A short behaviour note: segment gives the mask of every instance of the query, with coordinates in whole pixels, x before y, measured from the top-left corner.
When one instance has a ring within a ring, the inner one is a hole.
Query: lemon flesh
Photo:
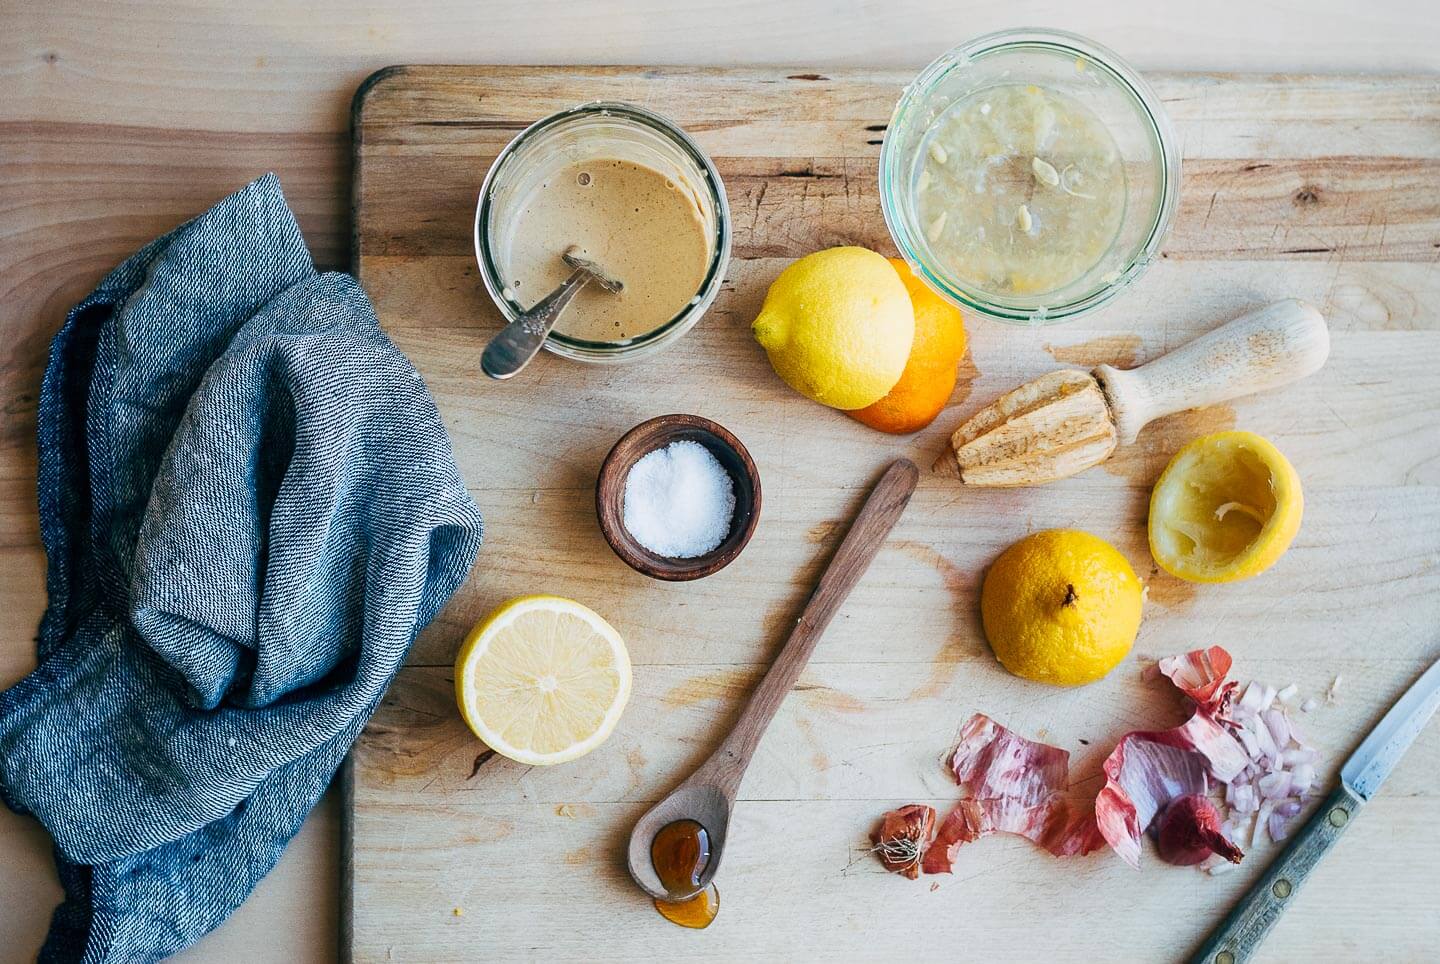
[[[1102,678],[1128,654],[1138,633],[1143,603],[1143,586],[1124,556],[1103,540],[1080,530],[1044,530],[1020,540],[999,556],[984,577],[981,596],[982,623],[995,656],[1008,671],[1023,678],[1061,686],[1079,686]]]
[[[1252,578],[1272,566],[1288,548],[1299,528],[1303,511],[1303,495],[1298,475],[1291,464],[1267,439],[1247,431],[1228,431],[1197,438],[1178,451],[1157,482],[1151,496],[1148,529],[1151,552],[1158,565],[1179,578],[1195,582],[1226,582]]]
[[[456,657],[455,678],[458,709],[473,732],[497,753],[526,764],[549,765],[576,759],[600,745],[611,734],[629,698],[632,668],[622,638],[602,617],[579,603],[556,596],[527,596],[513,599],[496,609],[472,630]]]
[[[827,249],[802,257],[787,267],[772,284],[751,332],[765,350],[774,369],[795,391],[825,405],[843,410],[862,409],[884,398],[899,381],[909,357],[915,330],[914,309],[904,282],[884,256],[864,248],[851,246]]]

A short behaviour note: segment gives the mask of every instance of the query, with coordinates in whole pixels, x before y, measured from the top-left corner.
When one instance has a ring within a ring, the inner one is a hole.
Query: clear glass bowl
[[[1107,48],[1070,33],[1019,28],[987,35],[957,46],[930,64],[903,92],[889,124],[882,149],[879,174],[883,217],[901,254],[924,281],[955,305],[1007,323],[1041,325],[1065,321],[1105,304],[1136,280],[1159,254],[1179,199],[1180,155],[1174,131],[1156,93],[1137,72]],[[1098,262],[1072,281],[1033,296],[991,291],[961,279],[932,250],[916,209],[920,174],[925,164],[925,135],[951,104],[991,87],[1030,83],[1073,98],[1096,115],[1114,139],[1125,174],[1125,207],[1113,240]]]
[[[701,286],[687,306],[672,319],[647,333],[618,341],[591,341],[552,331],[543,346],[551,352],[580,361],[604,363],[626,361],[650,355],[673,343],[697,323],[719,292],[731,252],[730,214],[723,183],[709,158],[682,129],[660,115],[632,105],[615,102],[595,102],[574,107],[539,120],[519,134],[496,158],[481,187],[474,225],[475,253],[484,285],[508,324],[527,307],[516,303],[505,282],[509,238],[507,232],[516,222],[520,208],[536,181],[569,164],[594,158],[630,160],[661,172],[692,195],[706,230],[709,264]]]

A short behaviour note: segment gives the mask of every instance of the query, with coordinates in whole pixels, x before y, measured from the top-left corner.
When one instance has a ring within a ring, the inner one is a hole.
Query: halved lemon
[[[1227,431],[1200,437],[1187,444],[1174,457],[1154,486],[1150,504],[1148,530],[1151,553],[1159,566],[1179,578],[1194,582],[1217,583],[1248,579],[1270,568],[1287,549],[1301,526],[1303,495],[1299,477],[1292,465],[1267,439],[1247,431]]]
[[[572,600],[546,594],[518,597],[501,605],[473,628],[458,654],[454,673],[459,710],[472,731],[497,753],[526,764],[549,765],[573,760],[595,749],[610,735],[623,712],[631,690],[631,667],[626,647],[618,632],[594,611]]]

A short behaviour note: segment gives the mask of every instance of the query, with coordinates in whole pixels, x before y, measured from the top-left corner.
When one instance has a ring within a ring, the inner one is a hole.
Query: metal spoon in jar
[[[571,245],[562,255],[563,260],[574,269],[571,275],[547,296],[512,321],[488,343],[482,356],[481,365],[484,374],[496,380],[505,380],[520,372],[538,352],[562,312],[579,290],[592,280],[609,292],[618,294],[625,288],[622,282],[607,273],[594,261],[582,256],[580,247]]]

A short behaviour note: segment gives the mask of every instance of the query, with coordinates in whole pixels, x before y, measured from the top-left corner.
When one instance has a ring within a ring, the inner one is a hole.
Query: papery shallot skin
[[[1238,738],[1229,716],[1236,699],[1237,684],[1227,677],[1233,661],[1225,648],[1214,646],[1161,660],[1156,668],[1195,704],[1186,722],[1166,730],[1128,732],[1102,764],[1106,781],[1091,807],[1068,798],[1069,754],[1064,749],[1024,738],[983,714],[975,714],[963,725],[956,748],[949,757],[949,769],[966,796],[939,824],[934,837],[918,861],[923,873],[951,872],[959,846],[995,832],[1011,833],[1026,837],[1055,856],[1087,855],[1107,844],[1132,866],[1138,868],[1142,834],[1178,800],[1201,799],[1214,787],[1231,785],[1251,764],[1252,758]],[[1207,801],[1214,828],[1196,823],[1193,800],[1176,812],[1177,829],[1171,830],[1172,844],[1192,828],[1215,851],[1226,855],[1233,845],[1220,834],[1218,815]],[[1267,706],[1277,695],[1262,690],[1250,696],[1258,706]],[[1179,848],[1196,852],[1198,845]]]
[[[1077,806],[1065,795],[1069,782],[1069,754],[1065,750],[1019,736],[983,714],[975,714],[963,725],[957,746],[950,757],[950,768],[957,782],[969,795],[943,820],[923,865],[926,873],[950,872],[957,847],[991,833],[1001,832],[1022,835],[1058,857],[1089,853],[1105,844],[1087,807]]]
[[[885,869],[913,880],[919,877],[922,860],[930,847],[935,823],[936,811],[927,805],[911,804],[885,813],[870,837],[875,851]]]
[[[1159,661],[1159,671],[1196,704],[1194,713],[1185,723],[1165,731],[1137,732],[1125,735],[1103,765],[1107,780],[1096,800],[1096,820],[1106,841],[1130,865],[1138,869],[1142,834],[1158,814],[1175,799],[1208,792],[1211,777],[1220,784],[1230,783],[1250,762],[1244,749],[1221,720],[1231,704],[1237,684],[1227,678],[1233,660],[1223,647],[1214,646]]]
[[[923,867],[928,873],[949,870],[958,846],[994,831],[1023,835],[1056,856],[1086,855],[1107,842],[1131,866],[1138,868],[1142,834],[1173,799],[1208,792],[1212,780],[1225,785],[1250,763],[1245,751],[1221,720],[1233,700],[1236,683],[1227,678],[1233,660],[1224,648],[1216,646],[1161,660],[1157,670],[1196,704],[1187,722],[1167,730],[1126,733],[1103,764],[1106,782],[1090,811],[1067,798],[1069,754],[1065,750],[1021,737],[980,713],[966,722],[950,762],[955,778],[971,797],[943,820]]]
[[[1227,679],[1233,663],[1232,657],[1223,647],[1213,646],[1206,649],[1193,651],[1159,660],[1157,669],[1198,706],[1213,714],[1221,713],[1228,705],[1238,684]]]

